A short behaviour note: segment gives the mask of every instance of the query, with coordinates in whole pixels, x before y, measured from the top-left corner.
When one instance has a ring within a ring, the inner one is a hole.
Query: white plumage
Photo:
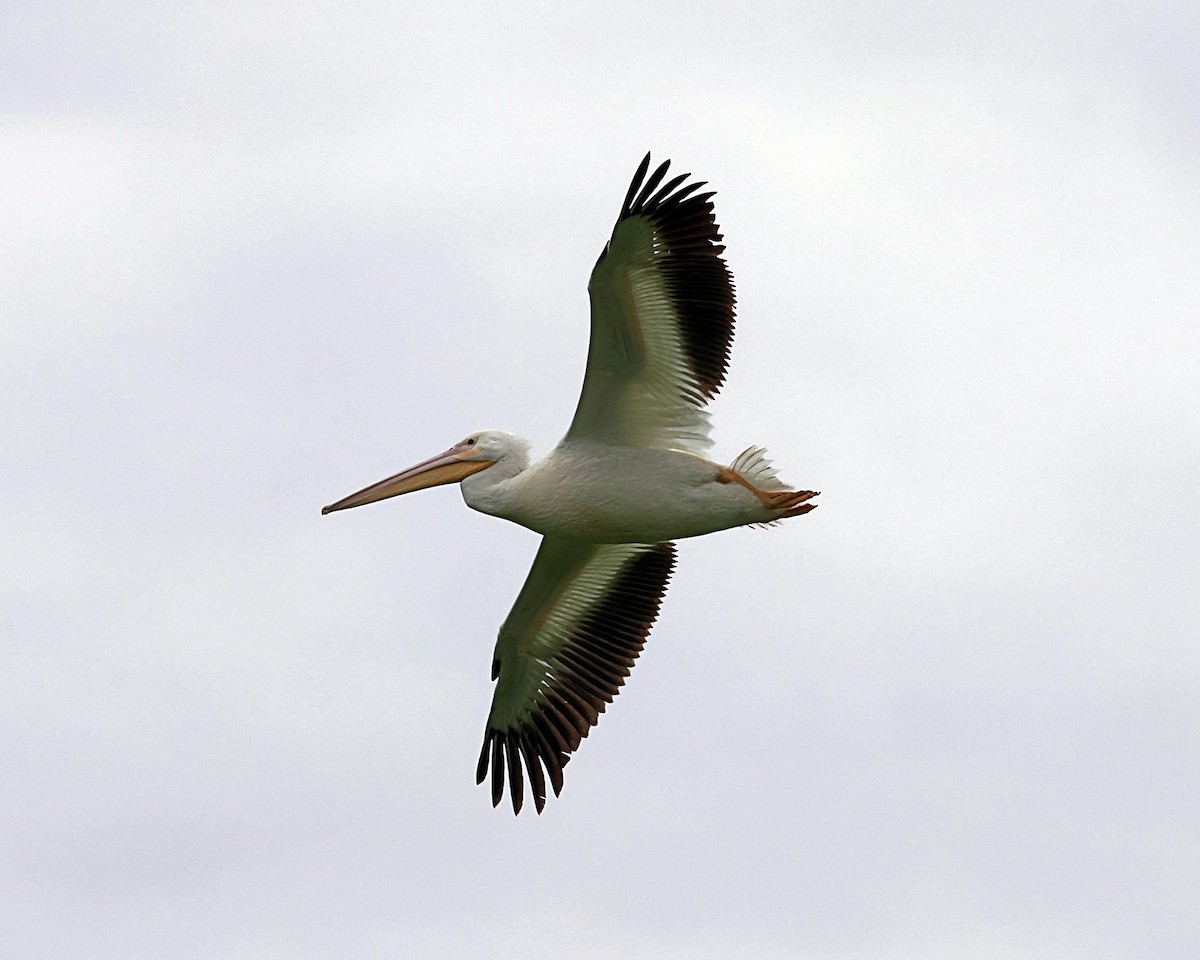
[[[493,804],[503,798],[506,776],[515,812],[521,811],[526,775],[539,813],[545,805],[547,776],[556,795],[562,788],[562,768],[623,684],[656,617],[675,561],[674,541],[742,525],[767,523],[809,512],[814,491],[793,491],[777,477],[762,448],[750,447],[726,467],[703,456],[710,445],[707,403],[723,383],[733,331],[734,295],[709,194],[682,174],[663,184],[669,161],[649,175],[649,154],[635,174],[611,238],[590,278],[591,334],[586,375],[574,418],[563,440],[546,458],[530,467],[527,442],[497,430],[472,434],[441,454],[323,509],[324,514],[444,483],[459,482],[465,502],[474,509],[524,525],[545,537],[528,577],[498,637],[492,671],[497,684],[478,767],[480,783],[491,773]]]

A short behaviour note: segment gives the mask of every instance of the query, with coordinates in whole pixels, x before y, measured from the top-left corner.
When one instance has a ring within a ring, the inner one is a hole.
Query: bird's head
[[[337,502],[322,508],[322,514],[363,505],[402,494],[439,485],[458,482],[499,462],[504,462],[519,471],[528,465],[528,444],[520,438],[501,431],[488,430],[470,434],[442,453],[355,493]]]
[[[494,430],[484,430],[469,435],[452,447],[450,451],[459,451],[462,460],[486,460],[492,463],[511,462],[520,469],[524,469],[528,464],[529,454],[529,443],[521,437],[502,431]]]

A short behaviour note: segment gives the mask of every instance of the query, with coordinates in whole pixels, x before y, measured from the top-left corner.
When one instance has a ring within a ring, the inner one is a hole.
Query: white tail
[[[720,482],[738,481],[753,491],[766,506],[780,512],[774,519],[803,515],[815,508],[816,504],[807,502],[819,494],[815,491],[793,491],[780,479],[767,459],[763,448],[751,447],[737,456],[727,469],[728,473]]]
[[[751,446],[736,457],[729,466],[731,470],[762,491],[785,491],[790,489],[777,475],[770,460],[766,458],[764,448]]]

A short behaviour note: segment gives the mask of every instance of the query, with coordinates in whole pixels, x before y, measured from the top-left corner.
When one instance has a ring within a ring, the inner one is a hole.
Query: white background
[[[9,958],[864,958],[1192,958],[1200,941],[1200,550],[1199,546],[1200,170],[1198,15],[1181,4],[529,3],[300,3],[14,4],[0,16],[0,946]],[[728,386],[714,408],[718,458],[763,443],[791,483],[822,490],[821,510],[772,530],[738,530],[686,543],[658,624],[629,684],[567,770],[566,790],[541,816],[493,809],[472,776],[491,693],[491,644],[535,552],[536,535],[467,510],[450,487],[322,519],[319,507],[487,427],[526,434],[544,454],[570,422],[586,353],[586,279],[646,149],[713,184],[739,292],[739,330]]]

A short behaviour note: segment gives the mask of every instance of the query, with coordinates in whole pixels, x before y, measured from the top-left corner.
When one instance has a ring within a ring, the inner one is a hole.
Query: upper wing
[[[562,789],[562,768],[624,683],[656,618],[675,560],[674,544],[597,544],[545,538],[513,608],[500,630],[491,676],[497,683],[477,771],[478,783],[486,778],[490,763],[493,806],[503,797],[506,769],[514,812],[520,812],[523,799],[522,757],[539,814],[546,799],[544,769],[557,796]]]
[[[704,183],[682,185],[688,174],[679,175],[660,187],[670,162],[663,162],[643,184],[651,157],[647,154],[634,176],[614,231],[590,278],[591,330],[587,367],[581,397],[566,439],[591,439],[617,445],[692,449],[700,453],[710,445],[705,404],[719,389],[726,371],[734,325],[734,289],[731,275],[721,255],[724,249],[713,212],[712,192],[694,193]]]

